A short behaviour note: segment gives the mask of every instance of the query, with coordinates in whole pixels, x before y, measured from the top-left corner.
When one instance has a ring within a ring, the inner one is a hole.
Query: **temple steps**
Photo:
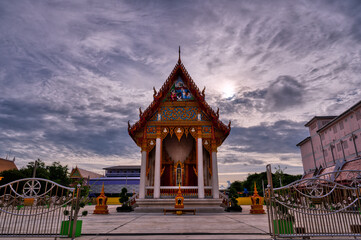
[[[175,203],[175,199],[137,199],[136,202],[138,206],[134,210],[135,212],[148,213],[163,213],[163,208],[170,208],[174,207]],[[184,199],[184,208],[192,208],[196,209],[196,212],[201,213],[211,213],[224,212],[224,208],[221,207],[222,199]]]

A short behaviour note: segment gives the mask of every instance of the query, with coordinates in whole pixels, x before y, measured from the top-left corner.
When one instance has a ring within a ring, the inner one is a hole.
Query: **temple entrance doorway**
[[[196,168],[196,142],[194,138],[189,134],[188,136],[184,135],[180,138],[174,135],[172,136],[167,136],[163,141],[162,151],[163,150],[161,173],[161,186],[192,186],[196,187],[198,183],[197,181]]]

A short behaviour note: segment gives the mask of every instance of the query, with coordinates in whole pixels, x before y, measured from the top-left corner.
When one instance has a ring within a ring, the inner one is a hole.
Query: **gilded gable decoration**
[[[190,131],[191,135],[195,138],[193,139],[197,139],[197,129],[195,127],[191,127],[189,131]]]
[[[209,139],[203,139],[203,145],[208,152],[211,152],[211,140]]]
[[[162,130],[161,137],[163,139],[168,135],[169,131],[170,130],[166,127],[165,126]]]
[[[174,129],[175,133],[176,137],[177,136],[178,140],[179,142],[182,136],[183,136],[184,130],[182,127],[178,127]]]
[[[150,139],[149,141],[148,139],[147,147],[147,151],[150,152],[155,146],[155,140],[154,139]]]

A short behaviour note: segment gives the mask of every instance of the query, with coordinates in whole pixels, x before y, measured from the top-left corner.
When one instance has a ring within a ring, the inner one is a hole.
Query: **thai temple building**
[[[310,136],[306,138],[296,145],[300,147],[304,172],[304,178],[308,178],[314,176],[327,173],[335,172],[339,170],[361,170],[361,101],[360,101],[338,116],[316,116],[304,125],[309,128]]]
[[[78,168],[78,166],[76,166],[76,167],[72,169],[70,174],[69,177],[70,178],[72,183],[69,185],[74,186],[75,186],[79,183],[82,183],[82,185],[89,186],[91,179],[95,179],[101,177],[102,177],[102,175],[97,173],[86,170],[87,169]]]
[[[137,211],[144,210],[157,209],[167,206],[173,206],[180,185],[185,207],[190,207],[219,210],[221,202],[219,191],[217,159],[217,149],[230,133],[230,122],[227,126],[219,120],[219,110],[215,111],[205,102],[205,88],[201,92],[188,73],[181,60],[179,51],[179,59],[171,73],[159,91],[154,90],[153,100],[145,112],[140,109],[139,120],[133,125],[129,124],[128,129],[129,134],[134,141],[141,149],[141,164],[138,206]]]

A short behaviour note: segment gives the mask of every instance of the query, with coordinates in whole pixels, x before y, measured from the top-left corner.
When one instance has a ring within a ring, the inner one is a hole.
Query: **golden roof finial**
[[[256,186],[256,182],[254,182],[254,194],[257,195],[258,195],[257,187]]]
[[[179,56],[178,63],[181,63],[181,49],[179,45]]]

